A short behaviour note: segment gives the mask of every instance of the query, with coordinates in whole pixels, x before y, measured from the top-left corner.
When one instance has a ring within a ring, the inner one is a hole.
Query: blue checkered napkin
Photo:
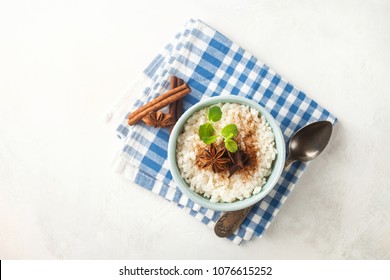
[[[266,65],[252,55],[220,33],[198,20],[190,20],[185,26],[184,30],[177,35],[172,43],[167,45],[163,52],[157,56],[145,70],[145,84],[143,94],[128,111],[130,112],[169,89],[169,76],[175,75],[184,80],[191,87],[192,92],[184,98],[184,106],[185,110],[202,99],[219,95],[238,95],[247,97],[259,103],[269,111],[279,124],[287,143],[294,131],[311,122],[322,120],[328,120],[334,123],[336,118],[304,93],[285,80]],[[127,124],[127,119],[125,115],[117,130],[118,136],[124,140],[124,146],[119,156],[121,164],[134,170],[133,181],[143,187],[177,204],[203,223],[212,228],[222,213],[200,207],[183,195],[176,186],[169,171],[167,159],[167,147],[169,135],[168,129],[161,129],[147,126],[141,123],[130,128]],[[270,224],[305,169],[307,164],[296,162],[284,171],[276,186],[261,202],[254,206],[239,230],[233,235],[228,238],[238,244],[243,240],[249,240],[254,236],[260,237]],[[122,168],[125,174],[129,168]]]

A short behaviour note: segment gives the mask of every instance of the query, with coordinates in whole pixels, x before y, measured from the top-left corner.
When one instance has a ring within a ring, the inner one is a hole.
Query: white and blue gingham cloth
[[[142,80],[137,87],[129,90],[127,96],[137,94],[135,90],[144,90],[133,106],[126,107],[127,113],[121,116],[123,120],[117,129],[118,137],[124,140],[124,145],[116,161],[122,173],[133,180],[137,184],[177,204],[212,229],[222,212],[203,208],[191,201],[176,187],[169,170],[167,159],[167,149],[169,130],[147,126],[141,122],[131,127],[127,125],[127,114],[159,95],[169,90],[169,76],[174,75],[184,80],[193,91],[184,98],[184,111],[201,99],[219,95],[239,95],[254,100],[267,109],[279,124],[287,144],[294,131],[309,123],[320,120],[328,120],[334,123],[337,119],[325,109],[252,55],[220,33],[199,20],[190,20],[185,26],[184,30],[176,35],[174,41],[166,46],[163,52],[157,56],[145,70]],[[284,171],[276,186],[261,202],[255,205],[239,229],[228,238],[238,245],[244,240],[250,240],[253,236],[260,237],[270,224],[305,169],[307,164],[296,162]]]

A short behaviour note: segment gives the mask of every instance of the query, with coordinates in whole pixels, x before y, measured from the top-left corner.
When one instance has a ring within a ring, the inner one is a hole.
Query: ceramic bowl
[[[174,180],[180,189],[189,199],[203,207],[214,210],[221,211],[233,211],[242,209],[250,206],[258,202],[268,194],[276,184],[282,173],[284,166],[286,152],[284,138],[278,124],[275,120],[265,108],[251,100],[243,97],[229,95],[227,96],[210,97],[197,103],[188,109],[178,120],[171,133],[168,145],[168,160],[171,173]],[[177,139],[189,117],[194,113],[205,107],[207,107],[219,103],[236,103],[246,105],[255,109],[266,118],[272,129],[275,136],[275,143],[278,153],[273,164],[272,172],[268,178],[266,183],[260,192],[248,198],[229,203],[223,202],[213,202],[192,190],[181,176],[176,160],[176,151]]]

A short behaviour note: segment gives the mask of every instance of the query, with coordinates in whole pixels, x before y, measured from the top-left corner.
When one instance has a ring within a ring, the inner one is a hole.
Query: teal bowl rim
[[[276,121],[266,109],[259,104],[245,97],[227,95],[229,96],[225,96],[211,97],[200,101],[191,107],[179,118],[172,131],[169,139],[168,148],[168,159],[170,171],[175,182],[183,193],[188,196],[189,199],[203,207],[218,211],[234,211],[246,208],[258,202],[266,196],[271,191],[278,181],[283,171],[285,162],[286,150],[284,138],[279,126]],[[237,103],[249,106],[259,111],[262,116],[263,114],[271,127],[275,136],[275,143],[278,153],[276,159],[273,164],[272,172],[268,178],[266,183],[260,192],[248,198],[230,203],[224,202],[213,202],[192,190],[181,176],[180,171],[176,163],[176,149],[177,139],[182,130],[184,125],[189,117],[194,113],[205,107],[207,107],[217,103]]]

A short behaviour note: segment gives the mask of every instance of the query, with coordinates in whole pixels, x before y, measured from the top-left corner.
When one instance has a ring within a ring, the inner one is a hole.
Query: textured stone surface
[[[389,1],[254,1],[172,1],[161,1],[139,1],[136,6],[127,1],[79,1],[72,4],[68,3],[9,1],[0,3],[0,238],[0,259],[7,259],[142,259],[160,258],[213,259],[249,258],[286,259],[390,259],[390,207],[389,176],[390,97],[388,86],[390,58]],[[217,238],[212,231],[167,201],[125,181],[113,172],[109,164],[113,154],[121,145],[104,121],[104,113],[122,91],[186,21],[190,17],[202,19],[240,44],[338,116],[340,121],[329,146],[322,156],[312,163],[262,239],[258,239],[239,247],[226,240]]]

